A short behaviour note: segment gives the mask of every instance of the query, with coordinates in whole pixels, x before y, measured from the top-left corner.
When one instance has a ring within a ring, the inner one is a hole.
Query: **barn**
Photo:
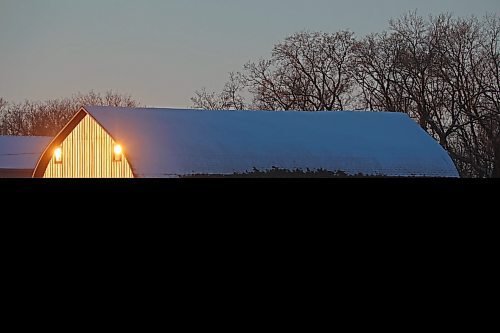
[[[142,108],[83,107],[50,143],[41,156],[33,173],[33,177],[58,178],[128,178],[142,177],[151,178],[245,174],[257,170],[263,171],[275,169],[294,170],[324,170],[352,175],[363,175],[409,177],[458,177],[458,172],[446,151],[411,119],[403,113],[361,112],[325,112],[219,111]]]
[[[0,178],[31,178],[38,160],[44,149],[48,145],[52,139],[51,137],[38,137],[16,136],[0,136]]]

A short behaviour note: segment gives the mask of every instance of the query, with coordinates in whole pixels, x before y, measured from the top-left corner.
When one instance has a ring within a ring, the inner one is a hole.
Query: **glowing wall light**
[[[123,150],[121,146],[122,145],[116,144],[114,147],[113,152],[114,152],[113,156],[113,160],[117,162],[122,161]]]
[[[59,164],[62,163],[62,149],[61,147],[57,147],[54,152],[55,162],[55,163]]]

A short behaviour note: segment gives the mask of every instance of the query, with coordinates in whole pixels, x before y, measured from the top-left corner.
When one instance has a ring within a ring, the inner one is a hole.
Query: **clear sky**
[[[124,93],[130,93],[147,106],[185,107],[191,104],[189,99],[195,90],[204,87],[216,90],[221,88],[229,71],[239,70],[247,61],[269,56],[273,45],[292,33],[303,30],[332,32],[341,29],[349,29],[360,35],[385,29],[389,18],[417,9],[423,15],[448,11],[460,16],[474,15],[481,16],[487,12],[500,13],[500,0],[260,0],[0,0],[0,96],[10,101],[21,101],[25,99],[42,100],[52,98],[68,97],[77,92],[113,90]]]

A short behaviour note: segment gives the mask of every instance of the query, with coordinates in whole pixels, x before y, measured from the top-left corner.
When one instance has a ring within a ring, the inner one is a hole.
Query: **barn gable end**
[[[117,143],[97,121],[82,109],[56,137],[45,151],[39,161],[34,173],[34,177],[51,178],[134,178],[134,174],[126,156],[126,150],[123,154],[121,161],[114,161],[113,154],[114,147]],[[55,149],[59,147],[61,149],[62,157],[62,162],[57,164],[54,154]]]

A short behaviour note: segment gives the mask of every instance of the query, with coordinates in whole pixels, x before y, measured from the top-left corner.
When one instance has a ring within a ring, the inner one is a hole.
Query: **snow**
[[[14,169],[23,170],[34,169],[41,155],[45,148],[49,144],[52,139],[51,137],[36,137],[14,136],[0,136],[0,169]]]
[[[197,174],[231,174],[251,171],[255,168],[265,171],[274,167],[288,169],[342,171],[352,175],[360,174],[371,175],[404,176],[458,177],[458,172],[446,151],[411,119],[403,113],[361,112],[327,112],[219,111],[164,109],[142,109],[99,107],[86,107],[86,111],[100,123],[122,147],[137,177],[172,177]]]

